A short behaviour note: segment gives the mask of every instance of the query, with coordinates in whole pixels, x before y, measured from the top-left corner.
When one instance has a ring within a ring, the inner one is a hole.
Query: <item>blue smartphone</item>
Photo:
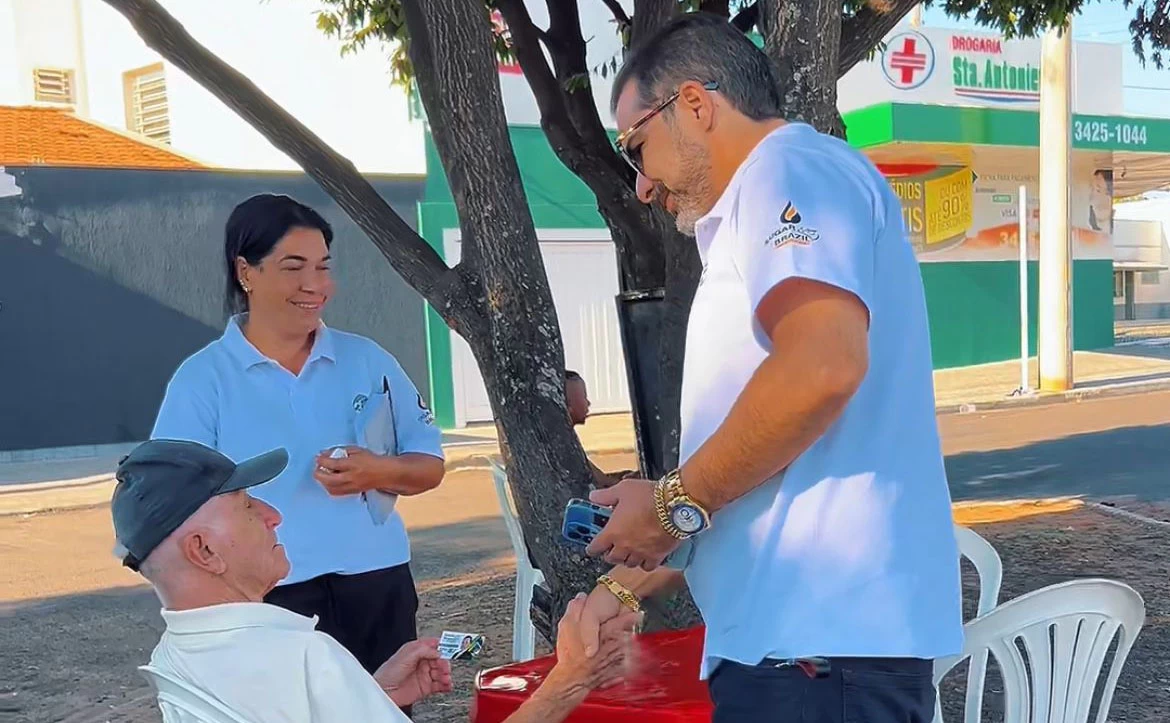
[[[570,500],[566,506],[562,528],[562,538],[569,545],[584,550],[602,530],[612,514],[612,510],[583,499],[575,498]]]
[[[584,499],[574,498],[567,503],[562,526],[562,539],[568,545],[583,551],[601,531],[612,515],[612,509],[601,506]],[[689,539],[683,541],[679,547],[666,558],[662,566],[676,570],[683,570],[689,564],[694,541]]]

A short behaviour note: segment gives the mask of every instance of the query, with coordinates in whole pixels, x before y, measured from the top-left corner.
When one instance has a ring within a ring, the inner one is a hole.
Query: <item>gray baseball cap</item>
[[[112,497],[111,508],[117,542],[127,552],[122,563],[134,570],[157,546],[213,497],[262,484],[276,478],[288,464],[287,450],[278,448],[237,464],[217,450],[195,442],[159,439],[146,442],[138,446],[120,462],[116,474],[117,483]]]

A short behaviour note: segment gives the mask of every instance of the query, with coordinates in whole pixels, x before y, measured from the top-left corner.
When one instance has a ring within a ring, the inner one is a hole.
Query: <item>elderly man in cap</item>
[[[426,696],[451,690],[450,666],[440,658],[435,639],[408,642],[371,676],[343,646],[314,627],[317,621],[263,602],[264,595],[288,572],[289,563],[274,533],[282,518],[276,509],[248,494],[247,489],[275,478],[287,465],[288,455],[281,448],[237,464],[211,448],[190,441],[152,440],[137,447],[119,466],[111,507],[119,551],[125,565],[149,579],[162,603],[166,630],[152,656],[151,665],[200,688],[254,723],[271,721],[408,722],[401,710]],[[637,619],[633,614],[616,620],[604,630],[603,655],[585,656],[578,630],[584,595],[572,602],[561,623],[557,648],[558,662],[542,686],[509,720],[513,723],[562,721],[592,689],[619,677],[625,642]],[[164,712],[168,723],[187,723],[187,719]]]

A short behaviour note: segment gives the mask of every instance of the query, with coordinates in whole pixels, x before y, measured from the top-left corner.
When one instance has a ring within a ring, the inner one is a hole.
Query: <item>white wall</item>
[[[0,4],[0,103],[22,105],[34,103],[33,69],[40,67],[71,69],[75,71],[74,79],[79,109],[84,109],[85,79],[78,41],[78,25],[76,19],[76,0],[3,0]]]
[[[18,58],[16,43],[16,29],[13,8],[13,0],[0,0],[0,104],[9,105],[16,105],[25,102],[20,93]]]
[[[1146,200],[1116,204],[1114,210],[1117,226],[1115,237],[1118,259],[1170,265],[1170,194],[1161,194]],[[1158,284],[1144,282],[1141,272],[1134,274],[1134,304],[1170,304],[1170,270],[1158,271]]]
[[[408,104],[404,89],[390,86],[388,55],[375,46],[342,59],[338,40],[325,37],[315,26],[316,0],[163,0],[163,5],[182,23],[191,35],[244,75],[362,171],[374,173],[420,173],[425,171],[421,123],[408,121]],[[295,170],[297,166],[212,95],[172,65],[165,64],[174,147],[210,164],[242,169]],[[84,39],[90,85],[91,115],[99,122],[125,128],[122,72],[157,62],[159,57],[145,46],[126,20],[100,0],[82,0],[85,24]]]

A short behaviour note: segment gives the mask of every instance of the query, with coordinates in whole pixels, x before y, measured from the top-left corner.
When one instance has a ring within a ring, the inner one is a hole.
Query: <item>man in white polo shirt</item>
[[[284,449],[275,449],[237,463],[203,444],[173,440],[152,440],[136,447],[120,464],[110,507],[120,559],[150,582],[162,603],[166,628],[150,659],[153,669],[204,693],[252,723],[408,723],[402,707],[452,689],[450,663],[441,659],[437,639],[411,640],[369,672],[338,641],[318,629],[318,620],[262,601],[278,580],[288,573],[289,562],[276,534],[281,513],[249,492],[279,476],[291,458]],[[631,612],[611,619],[602,632],[602,653],[585,657],[578,628],[584,603],[575,598],[558,627],[557,662],[541,684],[505,723],[553,723],[565,719],[591,690],[617,678],[623,668],[629,635],[639,616]],[[160,700],[164,723],[201,723],[198,717]]]
[[[674,20],[630,57],[614,83],[614,107],[619,127],[618,150],[635,169],[640,200],[662,203],[697,244],[704,268],[689,320],[682,398],[681,468],[657,482],[627,480],[592,495],[595,502],[614,507],[614,516],[589,551],[619,566],[592,593],[586,617],[594,627],[637,598],[661,592],[680,580],[659,563],[685,539],[694,541],[685,579],[707,622],[702,674],[708,678],[718,723],[795,721],[888,723],[931,720],[934,702],[930,659],[959,652],[962,642],[958,556],[934,408],[930,344],[923,288],[915,255],[903,229],[899,200],[871,162],[844,142],[784,118],[769,60],[745,37],[718,17],[693,13]]]

